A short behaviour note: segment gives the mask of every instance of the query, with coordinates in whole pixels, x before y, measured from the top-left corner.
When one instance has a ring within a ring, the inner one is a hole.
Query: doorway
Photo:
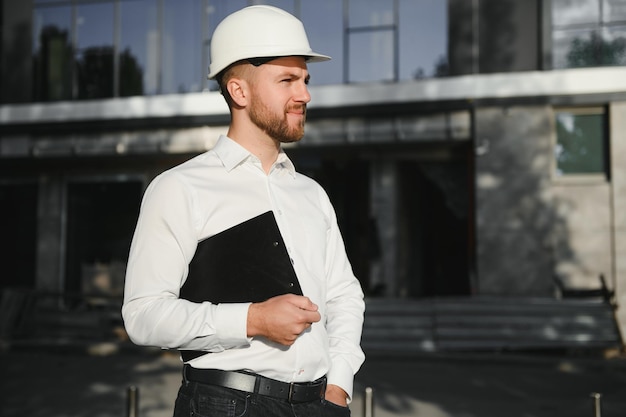
[[[289,152],[299,171],[317,180],[327,192],[334,206],[349,258],[355,274],[359,279],[366,295],[372,297],[398,297],[415,298],[454,295],[469,295],[471,291],[472,246],[472,197],[471,148],[468,143],[449,145],[398,147],[336,147],[331,149],[303,148]],[[372,197],[374,182],[393,188],[391,192],[379,191]],[[389,168],[382,173],[375,167],[382,159]],[[387,211],[375,218],[373,203]],[[385,174],[385,180],[376,177]],[[387,199],[380,204],[379,198]]]
[[[142,181],[86,181],[84,182],[69,182],[67,189],[67,226],[65,291],[71,294],[121,296],[123,292],[123,284],[126,264],[131,241],[138,215],[142,190]]]

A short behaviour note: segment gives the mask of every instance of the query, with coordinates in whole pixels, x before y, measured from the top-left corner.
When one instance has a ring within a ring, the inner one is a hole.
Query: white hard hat
[[[213,34],[210,51],[211,59],[208,78],[213,79],[222,71],[235,62],[247,59],[292,56],[303,56],[310,62],[325,61],[330,59],[330,57],[312,51],[302,22],[292,15],[281,9],[272,6],[262,5],[254,5],[242,9],[228,16],[218,24]]]

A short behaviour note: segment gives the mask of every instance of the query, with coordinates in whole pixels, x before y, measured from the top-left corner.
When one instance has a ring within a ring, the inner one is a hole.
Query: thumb
[[[308,297],[304,296],[298,296],[293,299],[293,304],[299,308],[304,310],[311,311],[316,311],[318,310],[318,306],[309,299]]]

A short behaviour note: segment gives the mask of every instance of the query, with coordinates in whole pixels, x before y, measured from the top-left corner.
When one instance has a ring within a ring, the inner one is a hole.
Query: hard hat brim
[[[306,53],[292,53],[277,55],[273,54],[267,55],[260,55],[253,57],[256,58],[271,58],[271,60],[284,57],[295,56],[303,57],[307,63],[311,63],[327,61],[333,59],[329,56],[310,51]],[[222,72],[232,65],[238,62],[249,60],[253,58],[242,58],[242,59],[232,63],[223,68],[211,68],[212,71],[208,74],[207,79],[214,79]]]

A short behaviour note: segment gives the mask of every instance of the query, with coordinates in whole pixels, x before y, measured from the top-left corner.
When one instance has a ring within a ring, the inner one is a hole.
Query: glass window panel
[[[203,43],[202,34],[202,22],[203,0],[191,0],[183,3],[177,0],[165,0],[164,5],[164,26],[162,38],[162,93],[181,93],[201,91],[204,83],[203,78],[206,78],[206,70],[201,63],[203,54],[202,47]]]
[[[348,82],[389,81],[394,81],[394,70],[393,66],[394,58],[394,42],[393,31],[388,30],[382,31],[360,32],[350,34],[349,41],[349,71]]]
[[[626,65],[626,25],[611,27],[605,29],[605,37],[604,64],[617,66],[622,65]]]
[[[391,25],[395,24],[394,19],[394,0],[351,0],[349,6],[349,27],[371,27]]]
[[[599,0],[552,0],[552,18],[554,26],[560,26],[590,23],[598,23],[600,20],[600,14]]]
[[[599,111],[592,111],[588,113],[577,111],[558,111],[556,117],[557,140],[555,151],[557,175],[580,174],[600,174],[605,172],[604,138],[605,132],[605,122],[604,113]]]
[[[120,77],[120,96],[126,96],[148,94],[156,94],[158,87],[158,40],[157,9],[156,0],[136,0],[132,1],[125,1],[120,3],[120,44],[119,48],[120,58],[119,67]]]
[[[294,0],[253,0],[250,4],[265,4],[274,6],[282,9],[290,13],[295,15],[296,11],[294,5]]]
[[[76,8],[76,29],[77,33],[76,40],[77,47],[76,52],[77,77],[78,85],[78,98],[87,99],[109,97],[113,97],[113,47],[114,9],[112,3],[94,3],[92,4],[79,4]]]
[[[301,19],[305,27],[309,41],[313,50],[317,52],[331,56],[331,60],[309,65],[309,71],[311,75],[311,85],[338,84],[343,83],[343,18],[343,7],[342,2],[334,0],[301,0]]]
[[[623,0],[604,0],[604,21],[607,22],[622,21],[626,21],[626,2]]]
[[[208,24],[208,38],[204,45],[206,56],[210,57],[210,39],[216,26],[228,15],[248,5],[247,0],[211,0],[206,11]],[[213,91],[219,90],[216,80],[204,80],[205,89]],[[207,59],[207,67],[202,69],[204,70],[203,76],[205,79],[208,72],[208,64],[210,64],[210,58]]]
[[[100,47],[104,46],[109,47],[113,46],[114,17],[114,9],[112,3],[95,3],[91,4],[79,4],[76,8],[76,13],[77,47],[79,50],[94,47]]]
[[[553,32],[553,68],[558,69],[577,67],[587,67],[595,65],[596,60],[593,54],[589,54],[585,52],[592,43],[593,31],[586,30],[577,30],[557,31]]]
[[[599,30],[578,30],[556,31],[553,34],[553,66],[555,69],[564,68],[571,68],[601,66],[609,66],[624,65],[626,61],[626,27],[617,27],[613,28],[606,28],[601,32]]]
[[[248,4],[247,0],[210,0],[207,12],[208,13],[209,33],[212,34],[216,26],[228,15],[247,6]]]
[[[71,30],[71,7],[67,6],[53,7],[35,8],[33,14],[33,45],[34,67],[34,100],[66,100],[72,98],[71,81],[73,64]]]
[[[399,7],[399,79],[407,79],[442,76],[447,75],[447,48],[448,38],[447,3],[437,0],[424,0],[417,2],[410,0],[401,0]]]

